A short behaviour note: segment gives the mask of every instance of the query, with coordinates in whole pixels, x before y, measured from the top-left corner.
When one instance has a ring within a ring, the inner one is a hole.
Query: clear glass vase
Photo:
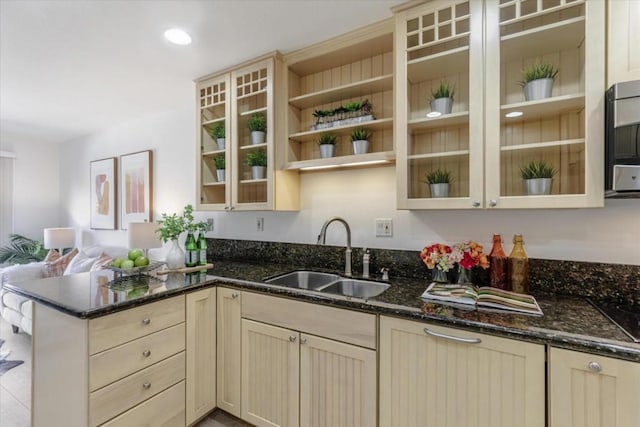
[[[432,269],[432,281],[438,283],[449,283],[448,277],[446,272],[437,268]]]
[[[185,256],[184,252],[180,247],[177,239],[171,241],[171,247],[169,251],[166,256],[165,260],[169,269],[176,269],[184,267]]]
[[[469,284],[471,283],[470,270],[468,270],[459,265],[458,269],[458,273],[457,284]]]

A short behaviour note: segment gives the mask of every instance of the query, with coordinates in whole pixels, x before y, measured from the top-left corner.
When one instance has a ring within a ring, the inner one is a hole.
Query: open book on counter
[[[460,306],[474,306],[479,309],[493,309],[517,312],[518,313],[541,316],[543,313],[534,297],[527,294],[523,294],[507,291],[492,287],[478,287],[468,284],[450,284],[432,283],[426,290],[421,297],[426,300],[437,302],[451,303]]]

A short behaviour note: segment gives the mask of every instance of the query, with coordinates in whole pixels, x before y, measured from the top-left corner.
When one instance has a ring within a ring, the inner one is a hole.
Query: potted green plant
[[[357,128],[351,132],[351,137],[353,152],[354,155],[363,154],[367,153],[369,149],[369,139],[371,134],[367,132],[365,128]]]
[[[445,82],[441,82],[431,93],[432,97],[430,102],[432,112],[443,114],[450,114],[452,110],[453,99],[454,93],[454,85]]]
[[[548,63],[537,63],[525,68],[522,72],[522,79],[519,83],[523,88],[526,102],[551,97],[554,80],[559,70],[552,64]]]
[[[184,266],[184,252],[180,247],[178,243],[179,236],[186,230],[185,218],[174,213],[170,215],[163,213],[160,220],[158,222],[159,228],[155,231],[160,235],[160,239],[165,243],[169,241],[171,242],[171,247],[166,256],[165,260],[169,269],[177,269]]]
[[[214,157],[214,161],[216,169],[217,179],[218,182],[224,182],[225,180],[226,164],[225,154],[221,154]]]
[[[321,158],[329,158],[334,157],[335,153],[335,146],[337,143],[337,136],[333,134],[328,133],[324,133],[320,135],[320,136],[317,142],[319,146]]]
[[[432,198],[445,198],[449,196],[450,185],[453,181],[452,177],[451,172],[446,170],[440,169],[435,170],[427,173],[424,182],[430,186]]]
[[[247,125],[251,132],[251,140],[253,145],[265,143],[267,125],[266,118],[263,113],[254,113],[250,118]]]
[[[550,194],[553,177],[557,172],[551,164],[543,160],[540,161],[534,160],[520,168],[521,175],[525,185],[525,190],[527,195],[546,195]]]
[[[223,150],[225,149],[226,134],[225,121],[223,121],[215,123],[213,127],[209,129],[209,133],[212,138],[215,138],[218,146],[218,149]]]
[[[266,175],[267,157],[266,151],[263,149],[259,149],[248,153],[245,159],[245,164],[251,167],[252,173],[252,179],[256,180],[259,179],[264,179]]]

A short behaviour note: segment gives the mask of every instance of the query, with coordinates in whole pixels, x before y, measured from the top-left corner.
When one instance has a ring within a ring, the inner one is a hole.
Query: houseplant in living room
[[[224,154],[220,154],[215,157],[214,156],[214,161],[216,169],[217,181],[220,182],[224,182],[225,180],[226,164],[225,156]]]
[[[551,97],[554,80],[559,70],[552,64],[548,63],[536,63],[522,70],[522,81],[518,83],[523,87],[526,102],[527,101],[532,101]]]
[[[335,146],[337,143],[337,136],[333,134],[328,133],[324,133],[320,135],[320,136],[317,142],[319,146],[321,158],[329,158],[334,157],[335,153]]]
[[[525,186],[525,191],[527,195],[550,195],[553,177],[557,172],[551,164],[543,160],[540,161],[534,160],[520,168],[521,175]]]
[[[445,198],[449,196],[450,185],[453,181],[452,176],[450,171],[442,169],[437,169],[427,173],[424,182],[429,185],[431,193],[432,198]]]
[[[217,145],[219,150],[225,150],[226,137],[225,120],[216,122],[212,128],[208,129],[209,133],[211,137],[216,139]]]
[[[431,92],[432,99],[430,103],[432,113],[434,117],[445,114],[450,114],[452,110],[454,91],[455,93],[453,84],[442,82]]]
[[[251,137],[252,145],[261,144],[265,142],[267,125],[266,118],[263,113],[254,113],[248,121],[247,125],[251,132]]]
[[[265,179],[266,175],[267,157],[266,151],[263,149],[259,149],[248,153],[245,159],[245,164],[251,167],[252,177],[253,180]]]
[[[353,155],[364,154],[368,153],[369,149],[369,140],[371,134],[367,132],[365,128],[358,128],[351,132],[351,138],[353,151]]]

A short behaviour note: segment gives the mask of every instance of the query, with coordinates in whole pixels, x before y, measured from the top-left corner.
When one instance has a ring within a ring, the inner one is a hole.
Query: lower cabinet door
[[[640,363],[631,362],[551,347],[549,353],[549,401],[550,427],[640,427]]]
[[[242,404],[241,408],[242,418],[257,427],[270,426],[295,427],[299,426],[299,337],[297,332],[248,320],[242,318]]]
[[[455,329],[434,326],[429,324],[398,319],[382,316],[380,322],[380,426],[415,427],[458,427],[462,426],[511,427],[545,427],[545,349],[543,345],[534,344]]]
[[[241,302],[242,294],[239,290],[217,287],[217,372],[216,378],[217,382],[217,406],[227,412],[241,418]]]
[[[306,427],[368,427],[377,425],[377,410],[376,351],[309,335],[301,334],[300,339],[300,425]]]

